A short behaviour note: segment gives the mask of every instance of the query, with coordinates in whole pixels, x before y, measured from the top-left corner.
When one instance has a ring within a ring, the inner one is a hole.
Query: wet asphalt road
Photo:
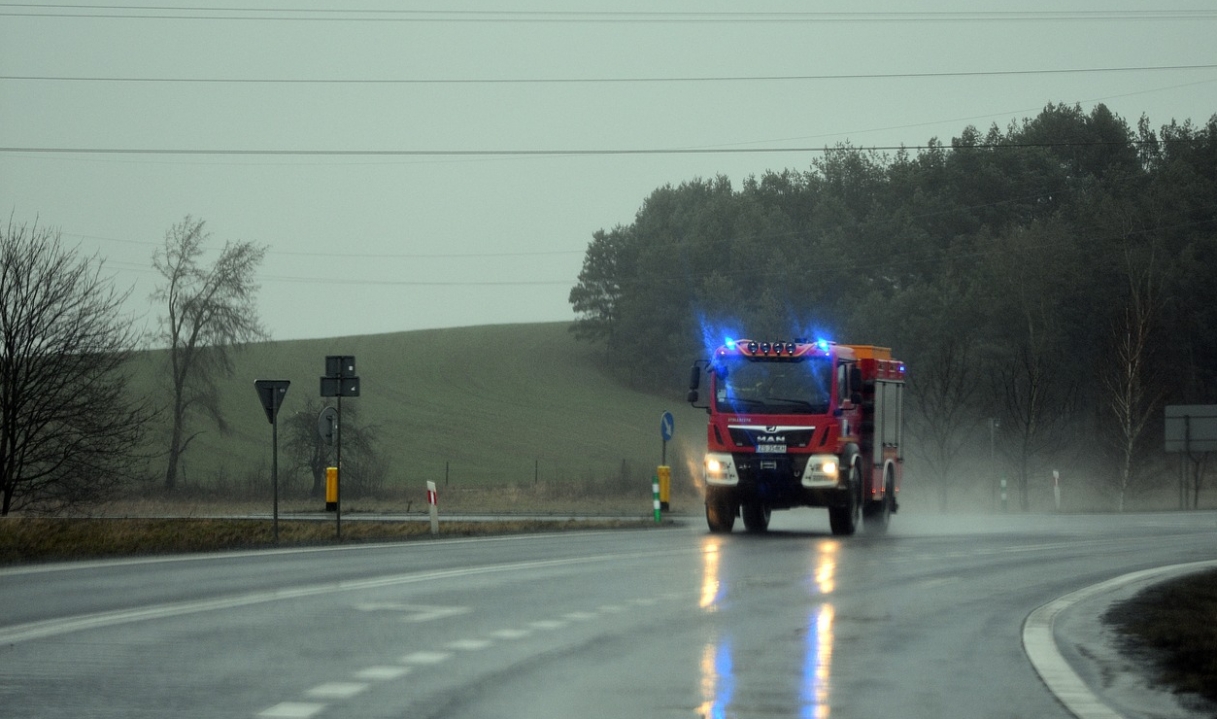
[[[697,517],[674,529],[561,534],[64,565],[0,571],[0,717],[396,717],[400,718],[695,717],[987,717],[1040,719],[1071,716],[1040,681],[1021,646],[1022,621],[1036,608],[1072,591],[1134,570],[1217,558],[1217,513],[1106,516],[956,517],[897,515],[887,536],[833,539],[823,510],[775,513],[770,534],[711,536]]]

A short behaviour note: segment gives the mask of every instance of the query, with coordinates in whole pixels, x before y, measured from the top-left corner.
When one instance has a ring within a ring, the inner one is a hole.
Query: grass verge
[[[0,521],[0,566],[43,562],[282,547],[311,546],[432,539],[429,522],[361,520],[342,522],[342,538],[337,540],[335,522],[279,519],[279,540],[275,542],[272,520],[215,519],[79,519],[7,518]],[[484,522],[441,522],[438,538],[579,530],[657,527],[653,521],[620,519],[549,521],[522,519]]]
[[[1161,684],[1173,688],[1176,692],[1197,694],[1212,702],[1217,702],[1217,569],[1183,577],[1148,588],[1130,599],[1111,608],[1102,618],[1120,633],[1128,650],[1151,661]]]

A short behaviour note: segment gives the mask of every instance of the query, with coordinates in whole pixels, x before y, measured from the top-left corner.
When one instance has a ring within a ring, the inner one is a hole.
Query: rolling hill
[[[285,419],[303,410],[309,399],[318,400],[326,355],[353,355],[361,382],[361,397],[342,400],[345,407],[358,404],[358,422],[376,426],[380,450],[389,463],[384,488],[387,493],[414,492],[430,480],[447,486],[486,488],[537,483],[553,486],[627,476],[648,487],[661,453],[660,416],[665,409],[676,415],[676,434],[667,451],[675,485],[689,486],[704,444],[705,414],[681,401],[683,378],[674,378],[670,398],[629,390],[609,375],[597,361],[600,348],[576,342],[564,323],[486,326],[255,344],[237,352],[235,377],[221,382],[221,408],[231,430],[222,434],[211,421],[195,417],[193,429],[205,431],[185,456],[180,480],[183,487],[206,491],[269,487],[272,433],[253,387],[254,379],[286,379],[292,381],[280,414],[280,485],[288,495],[304,493],[307,479],[289,474],[295,459],[285,453]],[[152,389],[163,374],[164,352],[148,352],[144,357],[140,385]],[[148,390],[169,397],[164,388]]]

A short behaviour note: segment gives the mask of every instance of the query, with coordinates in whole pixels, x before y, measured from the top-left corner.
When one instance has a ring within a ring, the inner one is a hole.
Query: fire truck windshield
[[[714,395],[715,409],[719,412],[755,414],[823,414],[828,412],[832,382],[831,359],[816,357],[801,361],[772,361],[741,358],[721,361],[715,365],[716,386]]]

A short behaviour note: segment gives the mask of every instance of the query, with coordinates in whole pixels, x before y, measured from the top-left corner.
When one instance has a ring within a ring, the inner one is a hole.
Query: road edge
[[[1030,613],[1024,621],[1022,635],[1023,648],[1039,677],[1062,705],[1078,719],[1126,719],[1123,715],[1113,709],[1097,696],[1073,669],[1058,649],[1055,641],[1054,624],[1059,615],[1078,603],[1136,582],[1217,567],[1217,559],[1159,567],[1133,572],[1075,591],[1041,606]]]

